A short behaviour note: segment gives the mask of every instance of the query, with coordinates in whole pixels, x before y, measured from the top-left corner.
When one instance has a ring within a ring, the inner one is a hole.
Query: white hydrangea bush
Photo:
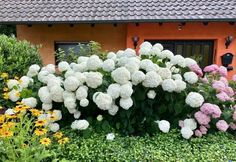
[[[15,102],[21,99],[23,103],[32,107],[40,106],[45,113],[48,111],[59,111],[68,112],[71,123],[71,128],[79,131],[87,129],[92,125],[93,121],[89,122],[86,118],[91,117],[95,119],[98,115],[102,114],[103,118],[102,122],[106,121],[112,126],[129,134],[141,129],[145,132],[151,132],[155,128],[165,133],[169,132],[173,120],[170,119],[171,113],[176,115],[181,114],[182,109],[192,109],[200,107],[204,103],[204,98],[200,93],[188,91],[188,88],[195,85],[198,81],[198,76],[188,68],[196,63],[193,59],[185,58],[180,55],[175,55],[170,51],[164,49],[162,45],[158,43],[153,45],[148,42],[144,42],[140,46],[137,54],[135,50],[129,48],[123,51],[121,50],[116,53],[109,52],[105,61],[95,55],[87,57],[84,56],[78,57],[77,62],[69,63],[65,61],[60,62],[57,67],[51,64],[41,67],[34,65],[30,66],[27,75],[22,77],[20,83],[16,80],[9,80],[7,86],[11,89],[9,99]],[[41,84],[36,97],[21,98],[18,93],[29,85],[34,83],[34,81]],[[190,138],[193,125],[190,121],[186,122],[189,127],[182,128],[181,132],[184,138]],[[57,123],[49,123],[49,128],[54,132],[61,128]],[[188,113],[181,116],[187,118]],[[48,118],[44,116],[39,118]]]

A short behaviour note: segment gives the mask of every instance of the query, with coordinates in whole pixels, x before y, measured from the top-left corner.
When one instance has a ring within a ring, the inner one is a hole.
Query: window
[[[213,60],[213,55],[214,41],[210,40],[146,40],[153,44],[157,43],[161,43],[164,47],[165,49],[169,49],[170,50],[175,54],[179,54],[185,57],[189,57],[193,58],[197,60],[201,67],[208,66],[206,65],[212,64]]]
[[[84,53],[80,50],[84,49],[82,50],[88,50],[88,42],[55,42],[55,50],[57,53],[60,49],[61,50],[64,52],[65,56],[73,52],[74,53],[79,55],[83,55],[80,53]],[[58,64],[59,60],[58,62],[58,57],[59,56],[55,55],[56,64]]]

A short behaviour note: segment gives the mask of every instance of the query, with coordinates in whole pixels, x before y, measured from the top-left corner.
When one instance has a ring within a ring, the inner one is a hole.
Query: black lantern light
[[[231,44],[233,40],[233,36],[227,36],[229,37],[225,38],[225,44],[227,50],[230,44]]]
[[[136,49],[139,41],[139,37],[138,36],[134,36],[133,38],[132,36],[133,46],[134,44],[134,49]]]
[[[231,70],[233,70],[233,67],[232,66],[228,66],[232,63],[233,57],[234,55],[231,53],[225,53],[225,54],[221,56],[222,65],[226,67],[228,71]]]

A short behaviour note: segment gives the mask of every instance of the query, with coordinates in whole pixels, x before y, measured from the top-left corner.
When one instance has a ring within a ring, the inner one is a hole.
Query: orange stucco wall
[[[128,24],[127,31],[127,47],[133,47],[132,36],[139,36],[139,45],[146,39],[170,40],[214,40],[214,46],[215,50],[214,55],[213,62],[221,66],[221,60],[220,56],[228,52],[234,53],[233,63],[230,65],[233,66],[234,70],[229,72],[230,76],[236,73],[236,25],[230,25],[226,22],[213,22],[205,26],[201,23],[186,23],[186,25],[182,27],[182,30],[179,30],[178,27],[179,23],[163,23],[161,26],[157,23],[144,23],[137,26],[134,24]],[[231,35],[235,38],[227,50],[225,44],[225,38]]]
[[[54,41],[88,41],[92,40],[101,43],[103,49],[106,50],[116,51],[117,50],[126,48],[126,37],[127,25],[123,24],[119,24],[116,28],[111,24],[97,24],[93,27],[87,24],[79,24],[72,27],[69,25],[53,25],[51,28],[46,25],[34,25],[30,27],[26,25],[17,25],[17,38],[20,40],[27,40],[34,44],[38,45],[42,45],[40,51],[44,64],[55,63],[54,50]]]

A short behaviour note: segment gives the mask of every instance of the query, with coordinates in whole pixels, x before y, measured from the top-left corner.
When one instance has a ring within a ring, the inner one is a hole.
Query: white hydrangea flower
[[[119,103],[122,108],[126,110],[127,110],[131,107],[133,106],[133,102],[132,98],[121,98]]]
[[[119,58],[124,57],[124,51],[123,50],[119,50],[118,52],[117,50],[116,57]]]
[[[166,68],[170,69],[171,72],[175,73],[179,73],[180,69],[176,67],[171,63],[169,62],[164,63],[166,64]]]
[[[139,49],[139,53],[142,57],[142,55],[147,55],[147,56],[151,54],[151,48],[147,47],[142,47]]]
[[[98,107],[99,108],[102,110],[107,110],[111,109],[112,104],[112,100],[113,101],[111,96],[108,94],[103,93],[99,92],[101,93],[94,94],[94,101],[95,103]]]
[[[69,76],[69,77],[65,79],[64,84],[64,88],[68,91],[75,91],[81,84],[79,80],[75,77],[73,76]]]
[[[172,76],[172,71],[171,73],[170,69],[166,68],[159,68],[158,74],[160,75],[163,80],[166,79],[170,79]]]
[[[82,84],[86,82],[86,77],[84,73],[79,72],[75,72],[73,76],[77,78],[80,82]]]
[[[97,117],[97,121],[102,121],[103,120],[103,116],[102,115],[98,115]]]
[[[155,43],[153,47],[155,48],[159,48],[161,51],[165,48],[161,45],[163,44],[157,43],[156,44]]]
[[[132,61],[128,61],[125,65],[126,68],[131,74],[139,70],[139,64],[137,64],[137,63]]]
[[[148,98],[153,99],[156,97],[156,92],[153,90],[149,90],[147,94]]]
[[[131,78],[133,85],[137,85],[142,82],[145,78],[145,74],[141,71],[137,71],[132,74]]]
[[[197,107],[199,107],[203,104],[204,100],[203,96],[200,94],[196,92],[190,92],[187,96],[185,100],[186,104],[187,104],[194,108]]]
[[[41,87],[38,92],[38,95],[41,101],[41,102],[46,103],[51,103],[52,101],[50,92],[47,86],[43,86],[45,87]]]
[[[65,106],[68,110],[71,109],[72,110],[76,108],[77,104],[76,106],[76,99],[72,98],[67,98],[64,100],[64,104]],[[74,113],[74,112],[73,111],[73,113]]]
[[[89,104],[89,100],[85,98],[83,99],[81,99],[80,102],[80,106],[83,107],[87,107]]]
[[[87,68],[90,70],[96,70],[102,67],[103,62],[102,61],[97,55],[92,55],[92,57],[91,55],[87,61]]]
[[[104,71],[109,72],[114,70],[115,68],[115,63],[112,59],[108,59],[104,61],[102,67]]]
[[[29,77],[25,76],[24,76],[20,78],[20,83],[19,83],[22,88],[27,88],[31,81]]]
[[[154,71],[158,72],[160,68],[157,64],[151,63],[153,64],[148,64],[146,68],[147,73],[148,72],[150,71]]]
[[[106,140],[107,140],[111,141],[115,139],[115,137],[114,133],[108,133],[106,136]]]
[[[103,79],[102,80],[103,76],[101,73],[97,72],[89,72],[85,75],[86,77],[86,83],[88,87],[95,88],[99,87],[102,83]]]
[[[34,64],[29,67],[29,71],[37,74],[39,72],[40,68],[40,66],[36,64]]]
[[[42,103],[42,109],[46,111],[51,110],[53,105],[51,104],[53,103]]]
[[[89,127],[89,124],[87,120],[75,120],[71,125],[71,127],[72,129],[85,130]]]
[[[88,95],[88,87],[86,86],[80,86],[76,91],[76,98],[79,100],[86,99]]]
[[[51,99],[55,102],[63,102],[63,95],[64,89],[62,87],[58,86],[54,86],[50,89],[50,93]]]
[[[189,127],[182,127],[181,131],[182,137],[186,139],[190,139],[194,133],[193,132]]]
[[[20,92],[14,89],[10,91],[9,94],[9,99],[13,102],[15,102],[19,100],[20,98]]]
[[[50,74],[45,78],[48,78],[44,80],[47,82],[47,86],[50,90],[52,88],[50,87],[57,86],[61,86],[62,84],[62,82],[60,78],[53,75],[54,74]]]
[[[50,74],[54,74],[56,72],[55,65],[53,64],[49,64],[45,66],[44,69],[50,73]]]
[[[170,59],[175,55],[169,50],[163,50],[159,56],[161,59],[165,59],[166,58]]]
[[[62,114],[61,110],[53,110],[53,113],[52,114],[56,117],[56,121],[58,121],[62,119]]]
[[[183,56],[179,55],[176,55],[172,57],[170,63],[174,65],[177,65],[184,68],[185,66],[186,68],[185,58]]]
[[[128,98],[131,97],[131,96],[133,92],[132,86],[129,84],[123,84],[125,85],[121,85],[120,88],[120,97],[124,98]]]
[[[170,123],[169,122],[165,120],[162,120],[158,122],[158,126],[160,130],[164,133],[168,133],[170,129]]]
[[[14,115],[15,114],[14,110],[9,108],[9,109],[6,110],[4,114],[7,115]]]
[[[182,122],[184,122],[184,127],[188,127],[192,130],[195,130],[197,128],[197,124],[195,120],[192,118],[188,119],[186,119]]]
[[[31,98],[23,98],[21,102],[25,105],[26,105],[32,108],[35,108],[37,104],[37,99],[33,97],[29,97]]]
[[[68,110],[70,114],[74,114],[77,110],[76,108],[72,108],[72,109],[67,108],[67,110]],[[73,102],[73,104],[74,104],[74,103]]]
[[[73,63],[70,63],[70,67],[72,70],[74,66],[77,65],[75,62],[71,62]]]
[[[153,46],[150,51],[150,54],[154,56],[159,56],[161,53],[161,51],[159,47],[155,46]]]
[[[50,131],[55,132],[57,132],[60,128],[59,124],[57,123],[52,123],[48,125],[50,126],[49,127]]]
[[[175,92],[181,93],[180,92],[186,89],[186,83],[184,81],[180,80],[175,80],[176,87]]]
[[[136,55],[136,51],[134,49],[128,48],[124,51],[124,55],[128,57],[135,57]]]
[[[63,98],[64,100],[68,98],[76,98],[75,95],[75,93],[70,91],[64,91],[63,94]]]
[[[182,76],[179,74],[174,74],[173,76],[172,74],[172,79],[177,80],[182,80]]]
[[[177,86],[174,80],[172,79],[166,79],[164,80],[163,80],[162,84],[162,88],[163,90],[168,92],[172,92],[176,90]]]
[[[140,64],[140,68],[144,70],[146,70],[148,66],[152,66],[153,64],[154,63],[150,60],[148,59],[145,59],[141,60]]]
[[[116,59],[116,54],[113,52],[109,52],[107,55],[107,59],[112,59],[114,62]]]
[[[116,115],[119,109],[119,107],[117,105],[113,104],[111,108],[111,109],[108,110],[108,113],[113,116]]]
[[[67,70],[71,69],[69,63],[65,61],[61,61],[63,62],[59,62],[58,66],[58,70],[61,72],[67,71]]]
[[[41,70],[38,74],[38,80],[43,83],[47,83],[47,78],[48,80],[47,76],[49,75],[49,72],[44,70],[42,72]]]
[[[125,67],[121,67],[116,69],[111,73],[111,75],[114,80],[115,81],[120,84],[124,84],[128,83],[131,78],[130,73]]]
[[[144,42],[140,45],[140,48],[144,48],[145,47],[151,49],[152,48],[152,44],[149,42],[146,41]]]
[[[7,86],[10,90],[11,89],[14,87],[19,85],[19,82],[17,80],[13,79],[9,79],[7,82]]]
[[[90,57],[83,56],[79,56],[81,57],[78,57],[77,61],[79,64],[85,62],[87,62],[89,58]]]
[[[65,74],[65,76],[64,74],[65,78],[68,78],[69,76],[73,76],[75,72],[71,69],[68,69]]]
[[[194,59],[190,58],[185,58],[185,62],[187,67],[189,67],[195,64],[197,64],[197,63]]]
[[[108,94],[113,98],[111,99],[117,99],[120,95],[120,85],[115,83],[116,84],[111,84],[108,86],[107,93]]]
[[[28,71],[27,74],[27,76],[31,78],[38,75],[38,72],[36,71]]]
[[[87,67],[87,62],[83,62],[79,64],[77,64],[73,67],[73,71],[76,72],[84,72],[88,70]]]
[[[186,80],[188,83],[193,84],[197,83],[198,79],[198,77],[196,73],[192,72],[185,72],[184,75],[185,82]]]
[[[121,67],[126,65],[129,59],[127,58],[129,57],[124,57],[126,56],[119,58],[117,61],[117,65]]]
[[[151,71],[147,73],[146,73],[144,81],[142,83],[143,86],[146,87],[154,88],[160,85],[162,81],[161,76],[156,73],[157,72]]]
[[[79,111],[77,111],[74,113],[74,117],[75,119],[79,119],[81,115],[81,112]]]

